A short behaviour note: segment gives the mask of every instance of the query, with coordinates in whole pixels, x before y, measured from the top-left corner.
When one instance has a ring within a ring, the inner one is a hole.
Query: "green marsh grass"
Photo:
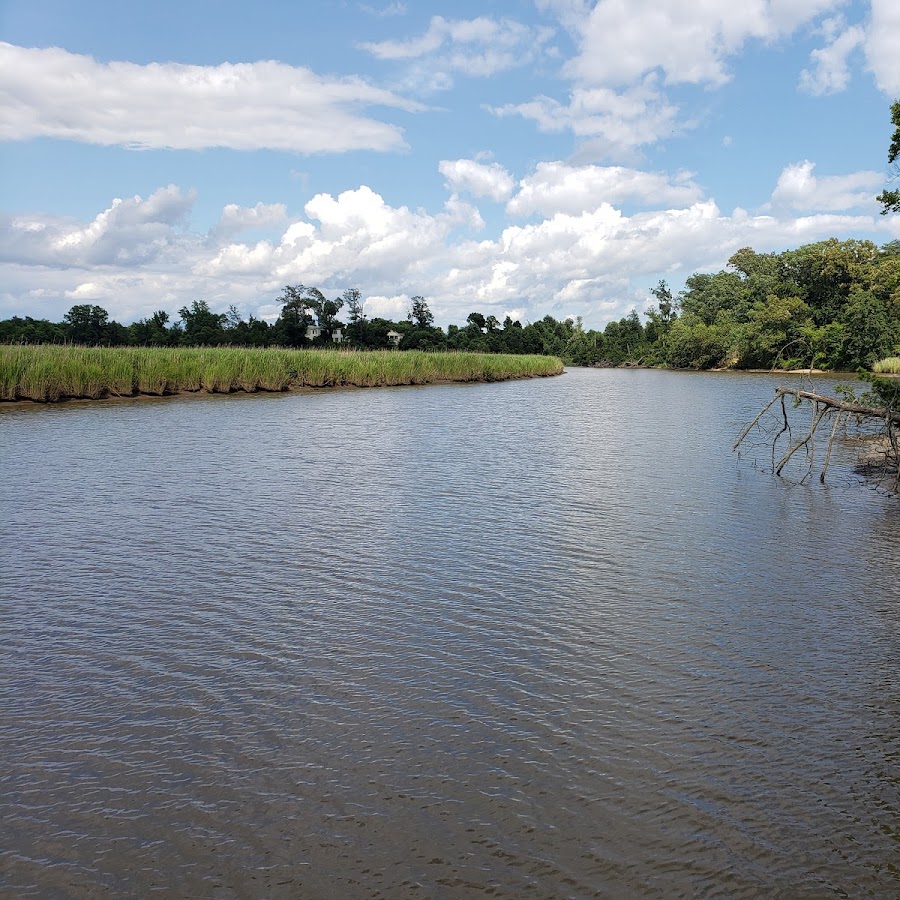
[[[890,357],[874,364],[872,370],[875,374],[885,374],[900,375],[900,357]]]
[[[279,391],[308,387],[416,385],[438,382],[498,381],[513,378],[561,374],[563,365],[556,357],[454,352],[395,351],[297,350],[278,348],[189,348],[125,347],[109,348],[66,345],[1,345],[0,350],[0,400],[55,401],[65,399],[94,399],[204,391],[212,393]]]

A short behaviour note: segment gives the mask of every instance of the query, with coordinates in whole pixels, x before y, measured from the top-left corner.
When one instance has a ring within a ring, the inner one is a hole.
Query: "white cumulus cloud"
[[[287,218],[286,206],[282,203],[274,204],[257,203],[254,207],[243,207],[236,204],[228,204],[223,210],[218,223],[213,230],[215,237],[220,240],[226,236],[232,236],[248,230],[269,230],[283,225]]]
[[[871,13],[866,45],[866,54],[869,66],[874,74],[878,87],[893,99],[900,93],[900,18],[900,5],[894,0],[871,0]]]
[[[438,169],[446,179],[448,187],[455,192],[465,192],[477,197],[487,197],[498,202],[502,201],[509,197],[515,186],[515,181],[505,168],[496,163],[487,164],[468,159],[444,160],[439,163]]]
[[[578,160],[626,162],[636,158],[640,149],[695,127],[694,121],[683,121],[679,108],[668,96],[670,87],[680,85],[719,87],[731,79],[730,63],[752,41],[773,43],[842,4],[843,0],[747,0],[739,5],[727,0],[600,0],[592,4],[583,0],[538,0],[538,7],[557,16],[561,25],[568,30],[578,49],[561,70],[572,84],[567,103],[547,96],[494,108],[496,115],[520,115],[532,120],[546,132],[569,130],[579,141]],[[834,84],[842,77],[837,54],[852,51],[846,44],[859,38],[855,32],[820,60],[819,69],[805,77],[808,84],[824,84],[829,74]]]
[[[413,63],[403,83],[423,89],[448,89],[453,83],[453,72],[473,77],[487,77],[496,73],[528,64],[542,54],[553,35],[553,29],[527,26],[508,18],[496,19],[484,16],[466,20],[450,20],[436,14],[431,20],[425,33],[411,39],[361,43],[360,47],[379,59]]]
[[[728,61],[751,39],[772,40],[787,34],[831,8],[841,6],[841,0],[751,0],[738,4],[724,0],[689,2],[682,0],[600,0],[591,8],[572,9],[572,4],[564,3],[561,11],[580,44],[578,54],[567,66],[568,73],[580,83],[618,85],[631,83],[648,72],[661,69],[667,83],[721,84],[729,80]]]
[[[194,192],[182,193],[174,184],[156,191],[145,200],[138,196],[125,199],[115,198],[109,207],[88,223],[42,216],[7,216],[0,229],[5,238],[0,244],[0,260],[34,263],[40,265],[94,266],[98,265],[137,266],[153,260],[169,250],[180,240],[178,228],[186,222],[196,199]]]
[[[810,58],[814,68],[802,70],[799,84],[801,89],[813,95],[821,95],[834,93],[844,90],[850,82],[849,56],[857,49],[862,46],[865,40],[865,32],[861,26],[856,25],[844,29],[834,36],[825,47],[811,51]]]
[[[642,82],[624,90],[602,87],[576,88],[571,92],[567,105],[544,95],[520,104],[509,104],[492,110],[499,116],[519,115],[535,122],[540,131],[551,133],[569,130],[582,141],[578,157],[583,160],[629,160],[635,158],[640,148],[655,143],[663,137],[678,133],[682,127],[678,122],[678,110],[659,90],[654,76],[648,75]]]
[[[193,198],[171,186],[142,199],[116,201],[91,221],[77,222],[40,215],[22,216],[0,223],[0,312],[59,319],[74,302],[99,302],[119,321],[130,321],[162,308],[171,314],[200,297],[218,312],[234,303],[242,312],[270,318],[278,313],[277,299],[284,284],[313,284],[332,297],[351,286],[361,289],[369,315],[403,316],[409,296],[424,295],[440,323],[462,323],[473,309],[503,317],[508,309],[517,311],[523,320],[578,315],[595,327],[650,302],[643,285],[665,276],[675,288],[690,273],[723,267],[734,250],[750,245],[762,253],[826,238],[834,234],[900,237],[898,218],[838,213],[866,189],[869,173],[813,179],[811,164],[804,163],[785,173],[775,190],[770,213],[755,216],[741,210],[725,216],[712,199],[692,198],[692,182],[626,171],[618,172],[638,195],[652,189],[686,192],[682,203],[627,214],[597,193],[583,210],[578,191],[567,192],[567,167],[535,171],[528,182],[536,221],[509,225],[483,240],[472,235],[483,223],[475,208],[454,196],[434,212],[391,205],[369,187],[313,197],[299,216],[287,215],[270,239],[240,241],[232,233],[216,245],[210,236],[192,232],[184,216]],[[613,173],[568,167],[615,191]],[[232,211],[222,217],[244,220],[244,213]],[[801,200],[814,192],[819,202]]]
[[[538,213],[546,216],[559,212],[575,214],[594,209],[605,203],[614,205],[631,202],[647,206],[656,205],[679,206],[689,205],[701,199],[702,191],[688,173],[682,173],[673,179],[665,175],[616,166],[572,166],[562,162],[540,162],[532,174],[523,179],[516,194],[507,204],[507,210],[511,215],[522,216]]]
[[[391,92],[371,86],[359,78],[325,78],[305,69],[271,61],[203,66],[166,63],[139,65],[128,62],[105,63],[58,48],[26,48],[0,42],[0,140],[10,141],[42,137],[135,148],[201,149],[215,146],[249,151],[264,148],[309,154],[364,149],[387,151],[405,147],[401,128],[362,114],[359,109],[376,105],[416,111],[422,107]]]
[[[876,208],[874,197],[882,187],[884,179],[882,174],[872,171],[863,171],[845,175],[817,177],[814,173],[815,163],[807,160],[787,166],[781,173],[771,198],[771,207],[795,210],[826,212],[841,211],[857,208]]]

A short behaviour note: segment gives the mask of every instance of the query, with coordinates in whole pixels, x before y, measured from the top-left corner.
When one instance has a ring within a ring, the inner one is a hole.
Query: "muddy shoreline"
[[[39,399],[21,398],[13,400],[0,400],[0,409],[22,407],[49,407],[73,404],[136,402],[205,397],[244,397],[264,395],[270,396],[292,394],[308,395],[338,391],[362,391],[374,388],[395,388],[482,384],[555,377],[564,373],[541,373],[484,379],[443,379],[364,385],[358,385],[349,383],[325,385],[292,385],[284,389],[276,390],[259,387],[254,390],[247,390],[239,387],[228,391],[200,389],[194,390],[183,389],[164,393],[137,392],[132,394],[105,393],[97,397],[81,396],[64,396],[54,399]]]

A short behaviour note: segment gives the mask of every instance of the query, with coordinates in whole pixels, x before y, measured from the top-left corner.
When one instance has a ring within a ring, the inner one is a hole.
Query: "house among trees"
[[[308,325],[305,334],[306,341],[314,341],[320,338],[325,330],[322,326],[316,325]],[[338,327],[331,330],[331,338],[334,343],[343,343],[343,338],[342,329]]]
[[[402,339],[403,335],[395,330],[389,330],[386,335],[387,339],[393,347],[397,347]]]

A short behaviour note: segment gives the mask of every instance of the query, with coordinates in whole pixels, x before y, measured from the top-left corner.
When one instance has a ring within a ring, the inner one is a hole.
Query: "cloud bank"
[[[693,272],[716,270],[741,246],[771,251],[838,235],[881,233],[886,241],[900,236],[900,221],[882,218],[871,210],[872,171],[815,178],[810,160],[785,168],[774,189],[769,211],[754,215],[740,209],[726,215],[684,172],[673,176],[622,168],[543,163],[510,188],[507,172],[459,159],[445,168],[452,189],[467,181],[491,199],[506,197],[510,214],[536,216],[535,222],[507,225],[492,237],[479,238],[486,227],[478,209],[453,192],[436,213],[392,206],[366,185],[336,195],[320,193],[305,204],[302,215],[290,215],[281,204],[224,207],[217,227],[202,235],[188,228],[195,195],[170,185],[147,196],[116,200],[87,223],[41,215],[8,217],[0,223],[0,274],[7,291],[0,295],[0,315],[26,314],[57,319],[75,302],[99,302],[117,319],[128,322],[163,307],[171,312],[200,297],[221,311],[233,303],[246,314],[273,317],[279,311],[274,302],[284,284],[313,284],[334,295],[353,285],[373,299],[369,313],[399,315],[408,296],[424,294],[441,322],[462,322],[470,311],[520,310],[523,319],[581,314],[588,325],[599,326],[649,302],[646,285],[664,274],[675,284]],[[627,201],[640,205],[656,201],[656,208],[626,214],[617,204]],[[241,233],[262,231],[270,236],[242,241]]]

